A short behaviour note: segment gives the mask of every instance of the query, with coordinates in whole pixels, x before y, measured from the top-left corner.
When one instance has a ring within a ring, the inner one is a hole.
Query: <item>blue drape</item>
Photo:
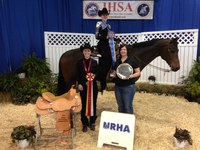
[[[45,54],[44,49],[44,31],[68,32],[85,33],[95,33],[95,25],[97,20],[83,20],[82,0],[11,0],[0,0],[0,73],[3,73],[16,70],[21,64],[25,57],[34,52],[39,58],[44,58]],[[109,20],[109,22],[116,33],[134,33],[152,31],[172,30],[193,29],[200,29],[200,0],[194,0],[188,1],[184,0],[155,0],[154,7],[154,20]],[[198,47],[198,56],[200,56],[200,50]]]

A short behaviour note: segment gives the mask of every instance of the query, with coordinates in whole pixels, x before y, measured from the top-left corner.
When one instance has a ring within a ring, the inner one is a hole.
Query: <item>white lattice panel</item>
[[[95,39],[93,34],[81,34],[77,33],[51,32],[45,32],[45,56],[47,60],[50,65],[50,69],[51,69],[53,73],[57,74],[59,71],[59,60],[62,54],[67,51],[73,49],[80,47],[84,42],[95,43],[94,39]]]
[[[92,34],[86,34],[72,33],[68,33],[52,32],[45,32],[45,46],[79,46],[81,45],[85,42],[94,43],[94,35]]]
[[[178,37],[179,38],[178,43],[179,41],[179,45],[197,45],[197,37],[198,31],[196,30],[184,30],[180,31],[169,31],[155,32],[151,32],[141,33],[141,35],[143,40],[141,41],[148,41],[154,39],[165,39],[169,38],[169,39]]]
[[[193,61],[196,60],[197,54],[198,32],[198,30],[174,30],[176,31],[171,31],[149,32],[145,32],[137,34],[126,34],[128,33],[120,34],[116,34],[116,37],[119,38],[126,43],[130,45],[136,43],[150,40],[155,39],[159,39],[174,38],[179,37],[179,53],[180,65],[181,67],[179,71],[175,72],[170,72],[166,73],[158,69],[151,67],[151,65],[162,68],[169,69],[169,67],[165,61],[160,58],[156,58],[156,59],[150,63],[152,64],[147,66],[143,69],[142,74],[139,80],[141,82],[147,82],[150,75],[155,75],[157,83],[172,84],[177,84],[182,81],[180,77],[187,76],[191,68]],[[94,34],[86,34],[72,33],[50,32],[45,32],[45,49],[46,57],[50,64],[50,67],[53,73],[58,73],[58,65],[60,57],[64,52],[73,49],[77,48],[85,42],[89,42],[92,45],[96,45],[96,40]]]
[[[131,45],[135,43],[138,43],[140,41],[139,37],[140,39],[140,34],[127,34],[123,33],[125,34],[116,34],[116,37],[119,38],[124,42],[129,45]]]

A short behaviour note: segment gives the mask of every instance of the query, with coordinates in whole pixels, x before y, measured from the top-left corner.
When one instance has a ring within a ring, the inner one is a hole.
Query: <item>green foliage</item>
[[[30,77],[38,77],[39,74],[39,76],[41,75],[45,75],[50,73],[51,72],[49,68],[49,64],[45,61],[42,59],[37,58],[34,53],[32,54],[26,58],[24,60],[22,66],[23,69],[27,71],[27,76]]]
[[[137,92],[156,93],[154,94],[163,95],[161,94],[167,95],[182,96],[184,95],[183,89],[185,88],[184,86],[170,85],[157,84],[141,83],[136,83],[136,86]]]
[[[160,95],[164,94],[165,95],[183,96],[184,96],[184,88],[185,88],[184,86],[170,85],[157,84],[153,84],[137,82],[136,85],[136,91],[139,92],[152,93]],[[109,91],[115,90],[114,89],[114,83],[109,83],[107,89]]]
[[[13,129],[12,133],[11,134],[11,138],[13,143],[15,143],[17,141],[26,139],[30,142],[33,142],[33,138],[34,139],[36,135],[36,130],[35,132],[34,126],[21,125],[19,126],[18,126],[14,128]]]
[[[36,100],[38,96],[40,96],[43,92],[48,91],[54,93],[55,93],[56,89],[56,83],[57,79],[56,76],[51,73],[48,63],[46,63],[46,61],[42,59],[36,58],[34,54],[30,55],[32,56],[29,56],[24,60],[22,65],[24,70],[26,71],[28,76],[24,79],[20,79],[17,74],[13,73],[3,74],[0,75],[0,91],[6,92],[10,92],[12,96],[12,102],[15,104],[25,104],[30,102],[31,103],[35,103]]]
[[[183,83],[186,85],[185,91],[186,91],[185,97],[190,101],[195,101],[199,103],[200,103],[200,57],[198,61],[194,61],[192,68],[189,73],[188,77],[185,79]]]
[[[187,87],[186,90],[186,91],[192,95],[193,96],[199,96],[200,94],[200,83],[196,81],[195,82],[190,84],[191,85]]]
[[[3,91],[8,92],[12,91],[15,86],[19,84],[20,84],[20,80],[18,76],[16,75],[18,74],[9,73],[7,74],[0,74],[0,91]]]

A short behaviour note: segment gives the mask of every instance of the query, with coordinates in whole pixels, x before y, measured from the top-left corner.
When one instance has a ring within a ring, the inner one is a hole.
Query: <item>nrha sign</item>
[[[103,111],[101,115],[100,126],[99,131],[98,142],[97,147],[102,147],[104,143],[105,144],[108,144],[116,146],[125,147],[126,147],[127,150],[133,150],[135,127],[135,116],[132,114],[128,114],[115,112]]]

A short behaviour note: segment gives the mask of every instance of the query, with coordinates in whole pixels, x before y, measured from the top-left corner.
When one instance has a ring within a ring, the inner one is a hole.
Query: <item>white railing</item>
[[[150,67],[153,65],[162,68],[170,69],[166,62],[159,57],[152,61],[150,66],[149,64],[143,69],[142,74],[138,82],[147,82],[150,75],[155,75],[157,83],[168,84],[178,84],[182,81],[182,77],[187,76],[192,66],[194,60],[196,60],[197,54],[198,32],[198,30],[175,30],[173,31],[168,31],[150,32],[146,32],[134,34],[127,33],[121,34],[116,34],[117,38],[118,37],[128,44],[132,44],[153,39],[168,38],[172,38],[179,37],[178,43],[179,50],[180,70],[176,72],[172,72],[166,73],[160,70]],[[79,47],[85,42],[89,42],[93,45],[96,45],[97,42],[94,34],[84,34],[74,33],[52,32],[45,32],[45,55],[50,65],[50,69],[51,69],[53,73],[58,73],[58,66],[59,60],[62,54],[67,51]]]

